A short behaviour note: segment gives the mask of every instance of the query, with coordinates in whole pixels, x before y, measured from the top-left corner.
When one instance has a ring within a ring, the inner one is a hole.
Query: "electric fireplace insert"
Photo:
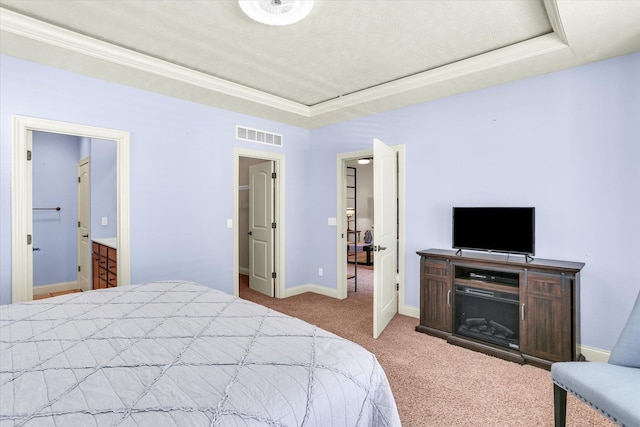
[[[512,349],[519,350],[519,321],[518,317],[519,299],[517,288],[512,292],[490,290],[460,285],[456,285],[455,324],[455,330],[457,334],[478,340]]]

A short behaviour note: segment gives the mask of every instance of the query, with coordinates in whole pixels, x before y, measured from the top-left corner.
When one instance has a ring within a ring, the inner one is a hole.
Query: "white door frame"
[[[130,136],[129,132],[17,115],[12,115],[11,154],[11,171],[12,253],[12,303],[33,300],[33,277],[32,273],[33,257],[31,245],[27,243],[27,235],[32,233],[32,179],[27,158],[27,140],[29,132],[37,131],[84,137],[112,140],[116,142],[117,176],[117,241],[118,285],[130,285],[130,161]]]
[[[337,267],[337,297],[343,299],[347,297],[347,276],[346,269],[347,265],[346,224],[346,172],[346,161],[373,156],[373,149],[337,154],[336,166],[336,202],[337,210],[336,217],[338,222],[336,239]],[[399,304],[398,313],[419,318],[419,312],[414,308],[405,305],[405,196],[405,145],[395,145],[391,147],[398,153],[398,211],[399,233],[398,263],[399,269],[398,275],[399,293],[398,298]]]
[[[275,207],[274,220],[277,224],[275,235],[275,246],[274,251],[276,272],[275,287],[274,285],[275,298],[285,298],[285,190],[285,156],[281,154],[236,147],[234,151],[233,168],[233,216],[232,220],[233,230],[233,289],[235,297],[239,295],[239,199],[239,163],[241,157],[254,158],[274,162],[274,169],[277,175],[275,193]]]

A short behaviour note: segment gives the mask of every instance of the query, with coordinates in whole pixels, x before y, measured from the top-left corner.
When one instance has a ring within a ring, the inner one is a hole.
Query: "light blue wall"
[[[91,238],[112,238],[117,236],[117,179],[116,142],[109,140],[91,139],[90,169],[91,203]],[[103,217],[107,217],[107,225],[102,225],[101,221]]]
[[[61,211],[33,209],[33,247],[40,250],[33,253],[33,286],[70,282],[77,280],[77,167],[79,148],[79,137],[42,132],[34,132],[32,152],[33,204],[33,208],[51,208],[60,207]]]
[[[232,163],[234,146],[270,150],[234,140],[235,123],[285,134],[286,164],[286,254],[288,287],[313,283],[335,288],[336,228],[327,225],[327,218],[336,216],[336,153],[370,148],[373,136],[391,144],[406,144],[406,304],[417,307],[419,299],[418,259],[414,251],[431,247],[450,248],[450,210],[452,205],[535,205],[537,217],[536,257],[587,262],[582,277],[582,344],[609,350],[622,327],[640,285],[632,270],[639,254],[640,227],[636,218],[640,209],[640,120],[640,54],[635,54],[309,131],[88,78],[8,57],[1,57],[0,176],[1,255],[0,292],[3,302],[10,299],[10,154],[9,133],[10,113],[131,131],[131,218],[132,282],[177,278],[190,279],[231,292],[232,274],[232,233],[224,226],[232,214]],[[324,277],[316,276],[319,265],[325,269]]]
[[[308,185],[316,194],[317,217],[310,218],[321,226],[323,217],[336,210],[335,195],[320,188],[335,186],[335,153],[371,148],[372,138],[377,137],[388,144],[406,144],[406,305],[419,306],[419,272],[417,250],[431,248],[451,248],[451,207],[455,205],[508,206],[536,206],[536,257],[586,262],[581,279],[582,344],[601,349],[611,349],[629,313],[640,286],[634,267],[640,257],[640,55],[633,54],[572,69],[329,126],[313,131],[312,138],[315,166]],[[317,262],[329,265],[336,252],[330,250],[332,237],[318,235],[318,245],[328,252],[318,255]]]
[[[308,254],[293,242],[304,237],[307,230],[308,192],[304,184],[309,156],[309,130],[299,128],[189,102],[75,74],[6,56],[0,56],[0,303],[11,302],[11,184],[10,139],[11,115],[15,114],[100,127],[126,130],[131,133],[131,279],[133,283],[154,280],[179,279],[191,280],[232,293],[233,255],[232,229],[226,229],[226,220],[233,216],[232,200],[233,148],[240,147],[284,153],[286,157],[286,179],[287,269],[285,273],[288,287],[309,283]],[[242,142],[235,139],[236,124],[283,134],[284,148]]]

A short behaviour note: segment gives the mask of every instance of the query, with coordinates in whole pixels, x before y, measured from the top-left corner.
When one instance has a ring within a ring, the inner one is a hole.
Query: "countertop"
[[[117,249],[117,240],[116,236],[111,238],[102,238],[92,239],[92,241],[112,248]]]

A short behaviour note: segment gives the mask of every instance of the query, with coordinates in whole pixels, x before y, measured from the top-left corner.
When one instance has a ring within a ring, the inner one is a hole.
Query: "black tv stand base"
[[[531,256],[527,254],[523,254],[525,258],[525,263],[528,263],[534,261],[534,258]],[[455,253],[456,256],[462,256],[462,249],[458,249]],[[509,256],[512,254],[508,253],[507,252],[507,256]],[[492,253],[494,252],[490,251],[488,252]],[[519,253],[518,255],[520,255]]]

